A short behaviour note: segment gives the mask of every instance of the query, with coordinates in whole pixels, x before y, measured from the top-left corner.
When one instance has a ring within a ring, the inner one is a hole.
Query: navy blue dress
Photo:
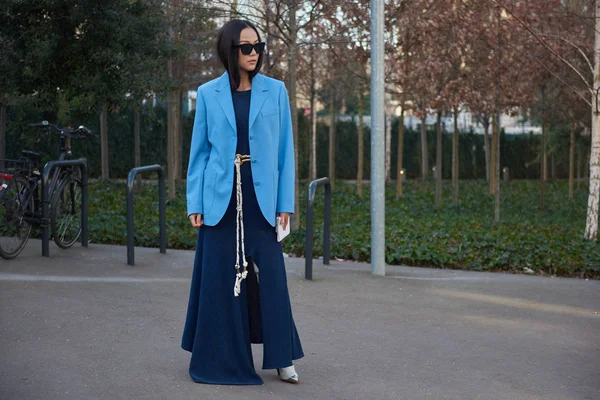
[[[283,368],[292,365],[292,361],[304,356],[292,314],[281,244],[277,242],[275,229],[265,219],[260,209],[254,190],[250,162],[246,162],[241,167],[245,245],[249,275],[242,281],[240,297],[234,297],[236,245],[236,191],[234,185],[229,206],[222,220],[215,226],[202,225],[199,229],[188,307],[181,347],[192,353],[189,369],[190,376],[196,382],[215,384],[241,385],[262,384],[262,380],[255,370],[252,356],[251,343],[263,343],[263,369]],[[250,154],[248,130],[250,91],[232,93],[238,135],[237,154]],[[253,263],[258,267],[258,277],[254,272]]]

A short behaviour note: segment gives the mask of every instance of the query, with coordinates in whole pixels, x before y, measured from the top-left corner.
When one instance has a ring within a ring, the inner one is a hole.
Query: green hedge
[[[434,212],[434,188],[432,183],[407,182],[404,197],[396,201],[393,187],[388,187],[386,198],[386,259],[389,264],[521,273],[526,266],[539,274],[600,278],[600,248],[597,243],[582,240],[585,224],[587,194],[585,190],[577,191],[575,201],[568,201],[568,189],[565,182],[549,183],[546,192],[546,212],[538,212],[539,189],[537,181],[514,181],[501,184],[502,202],[502,223],[493,223],[493,200],[489,195],[487,184],[481,180],[461,183],[460,208],[456,210],[451,204],[449,183],[444,184],[444,207],[440,213]],[[370,235],[369,190],[365,191],[365,199],[359,200],[355,194],[355,187],[339,182],[333,194],[331,253],[333,257],[366,262],[370,261]],[[96,182],[91,185],[90,206],[90,238],[95,243],[125,244],[126,216],[124,183]],[[144,185],[142,194],[136,200],[136,245],[158,247],[157,198],[155,185]],[[168,248],[191,249],[196,245],[196,231],[190,227],[185,211],[185,194],[183,188],[177,188],[177,199],[169,201],[167,208]],[[301,209],[302,227],[283,242],[285,252],[300,256],[304,255],[305,231],[304,205]],[[323,191],[319,189],[316,203],[314,240],[316,257],[322,254]],[[300,204],[306,204],[306,182],[301,183]]]
[[[600,248],[597,243],[583,240],[585,225],[587,194],[586,189],[578,191],[574,202],[568,201],[568,185],[564,181],[549,183],[546,189],[545,212],[539,212],[539,182],[520,180],[501,184],[501,222],[497,224],[493,221],[493,198],[489,195],[487,182],[481,181],[462,182],[460,186],[460,207],[455,209],[451,201],[451,184],[444,181],[444,203],[440,214],[434,211],[434,184],[409,181],[404,188],[404,196],[396,201],[394,187],[388,187],[386,195],[386,263],[488,271],[507,271],[519,273],[526,267],[543,274],[600,278]],[[341,184],[333,194],[332,255],[344,259],[363,261],[370,261],[370,236],[369,191],[362,202],[356,198],[354,185]],[[303,254],[305,230],[296,233],[286,245],[287,250],[298,255]],[[316,254],[321,254],[322,231],[318,222],[314,237]],[[322,198],[317,198],[316,221],[322,221]]]

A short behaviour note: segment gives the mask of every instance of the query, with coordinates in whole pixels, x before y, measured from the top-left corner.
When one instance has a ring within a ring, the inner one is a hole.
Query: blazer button
[[[249,139],[252,140],[253,140],[253,136],[250,136]]]
[[[255,186],[259,186],[260,184],[260,182],[255,182]]]
[[[253,159],[253,160],[250,162],[255,163],[258,161]]]

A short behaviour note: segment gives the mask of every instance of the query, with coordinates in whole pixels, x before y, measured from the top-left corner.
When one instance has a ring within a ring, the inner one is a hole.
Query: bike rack
[[[164,170],[162,166],[155,164],[154,165],[142,166],[131,169],[128,176],[126,193],[127,197],[127,264],[133,266],[135,262],[134,251],[134,228],[133,221],[134,211],[133,207],[134,193],[134,181],[137,173],[157,171],[158,176],[159,198],[159,224],[160,246],[160,253],[166,254],[166,234],[165,211],[165,197]]]
[[[317,188],[319,184],[323,184],[325,191],[324,228],[323,231],[323,264],[329,265],[330,251],[330,231],[331,209],[331,186],[329,178],[325,177],[313,181],[309,184],[306,215],[307,221],[306,233],[305,256],[305,279],[312,280],[313,246],[313,221],[315,194]]]
[[[69,166],[78,166],[81,172],[82,186],[82,209],[81,213],[82,223],[81,241],[83,247],[88,247],[88,185],[87,162],[87,158],[81,158],[70,160],[58,160],[49,162],[44,166],[42,174],[42,216],[40,225],[42,232],[42,256],[49,257],[49,223],[50,225],[49,210],[50,197],[49,190],[49,178],[50,174],[54,168],[59,168]]]

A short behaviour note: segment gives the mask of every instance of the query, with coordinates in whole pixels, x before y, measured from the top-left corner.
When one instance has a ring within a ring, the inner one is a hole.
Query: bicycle
[[[16,257],[24,248],[31,233],[33,225],[42,225],[41,200],[40,190],[41,186],[41,153],[22,149],[22,157],[17,160],[0,160],[0,257],[7,259]],[[81,206],[82,184],[80,175],[71,167],[55,168],[47,190],[50,195],[50,216],[49,221],[54,242],[61,248],[66,249],[72,246],[78,240],[81,233]],[[28,126],[58,131],[60,136],[59,160],[72,159],[71,140],[85,138],[93,135],[91,131],[83,126],[77,128],[63,127],[43,121],[39,123],[33,123]]]

